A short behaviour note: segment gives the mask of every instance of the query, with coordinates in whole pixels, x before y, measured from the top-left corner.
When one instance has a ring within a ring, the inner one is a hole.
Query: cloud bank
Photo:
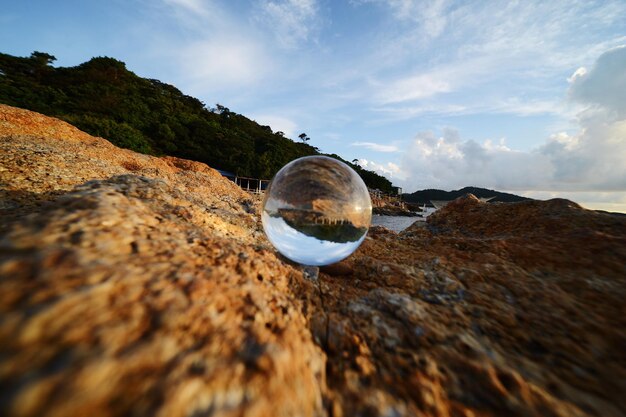
[[[579,130],[574,135],[563,132],[553,134],[540,145],[529,151],[519,151],[508,148],[504,140],[478,142],[471,139],[463,139],[455,129],[445,128],[438,134],[428,131],[418,133],[403,156],[398,172],[394,173],[394,179],[410,191],[423,188],[438,188],[451,189],[471,185],[506,190],[535,193],[542,191],[580,193],[598,193],[614,193],[614,201],[626,203],[626,93],[626,47],[622,46],[604,52],[590,69],[580,68],[569,78],[570,84],[568,94],[569,102],[583,107],[576,117]],[[389,176],[389,167],[377,167],[379,172]],[[374,168],[377,164],[370,163],[367,167]]]

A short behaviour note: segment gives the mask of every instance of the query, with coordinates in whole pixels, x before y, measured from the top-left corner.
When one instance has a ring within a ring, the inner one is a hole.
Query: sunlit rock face
[[[342,162],[328,157],[312,156],[298,159],[289,163],[278,172],[267,190],[263,204],[262,220],[264,229],[268,238],[278,251],[291,260],[306,265],[325,265],[337,262],[347,257],[356,250],[364,239],[371,221],[371,202],[366,185],[354,170]]]

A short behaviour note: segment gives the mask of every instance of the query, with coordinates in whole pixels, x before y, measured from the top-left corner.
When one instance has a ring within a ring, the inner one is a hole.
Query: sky
[[[456,189],[466,186],[479,186],[541,199],[558,197],[572,199],[587,208],[626,212],[626,1],[561,1],[333,0],[114,0],[18,1],[0,0],[0,52],[26,57],[35,50],[54,54],[57,66],[73,66],[99,55],[120,59],[137,75],[166,81],[211,106],[219,103],[295,140],[302,131],[310,137],[310,144],[382,174],[409,193],[424,188]]]

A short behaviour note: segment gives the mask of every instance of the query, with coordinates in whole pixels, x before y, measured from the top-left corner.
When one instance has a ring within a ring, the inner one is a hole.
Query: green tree
[[[56,61],[56,57],[50,54],[42,52],[36,51],[35,51],[30,55],[30,59],[34,61],[35,62],[37,66],[41,67],[48,66],[52,64],[52,62]]]

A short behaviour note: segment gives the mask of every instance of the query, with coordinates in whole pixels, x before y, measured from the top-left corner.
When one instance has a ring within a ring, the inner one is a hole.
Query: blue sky
[[[385,175],[406,191],[427,188],[455,189],[471,184],[540,198],[565,197],[589,207],[626,212],[626,47],[626,1],[477,1],[473,2],[398,0],[210,0],[4,1],[0,13],[0,51],[26,57],[35,49],[56,55],[58,66],[76,65],[96,55],[120,58],[136,74],[168,82],[211,106],[217,102],[295,138],[304,131],[312,138],[310,143],[325,152],[338,154]]]

